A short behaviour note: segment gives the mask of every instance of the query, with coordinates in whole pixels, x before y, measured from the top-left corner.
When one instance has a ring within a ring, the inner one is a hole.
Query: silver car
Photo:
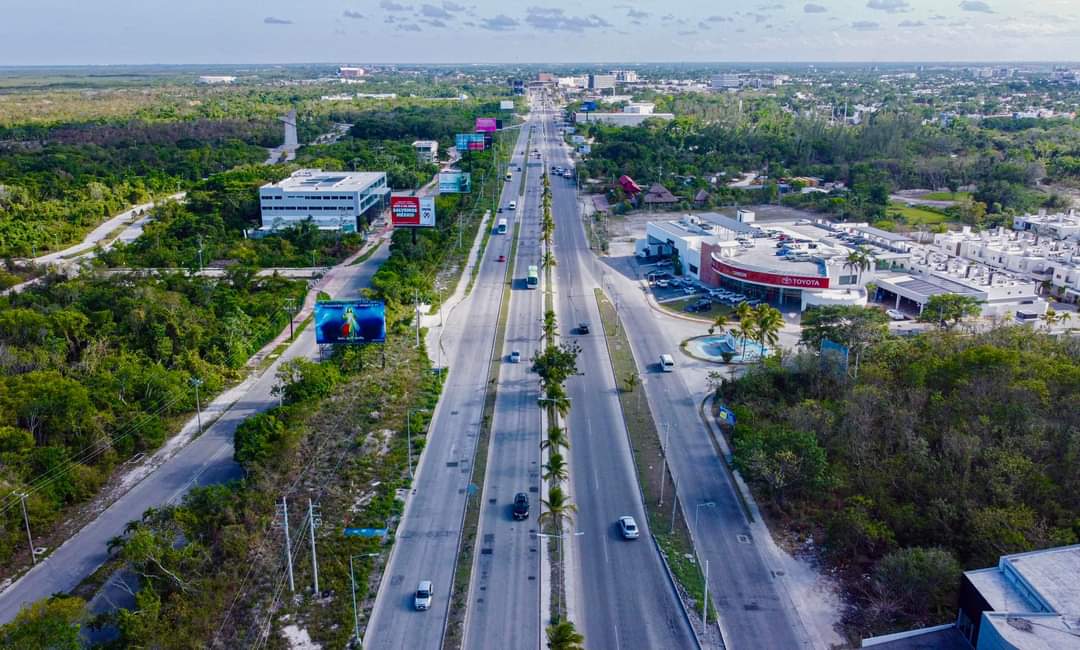
[[[621,534],[624,539],[636,539],[640,536],[640,531],[633,516],[621,516],[618,521],[618,526]]]

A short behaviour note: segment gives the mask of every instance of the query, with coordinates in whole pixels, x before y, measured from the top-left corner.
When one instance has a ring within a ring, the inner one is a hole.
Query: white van
[[[430,607],[432,598],[433,586],[431,581],[426,580],[420,582],[414,596],[414,606],[417,611],[427,611]]]
[[[661,354],[659,358],[660,362],[660,368],[662,372],[673,372],[675,365],[674,361],[671,355],[667,354]]]
[[[511,201],[508,206],[509,211],[510,210],[516,210],[516,201]]]

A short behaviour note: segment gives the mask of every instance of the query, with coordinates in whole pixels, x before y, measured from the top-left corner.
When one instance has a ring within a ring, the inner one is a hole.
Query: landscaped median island
[[[613,305],[601,289],[595,288],[595,293],[610,359],[619,391],[619,400],[631,445],[650,530],[675,580],[689,614],[699,628],[701,605],[704,594],[704,576],[695,559],[696,555],[682,509],[676,498],[675,488],[669,468],[661,480],[660,471],[664,464],[661,438],[639,379],[638,368],[628,339]],[[715,609],[710,599],[710,620],[718,620]],[[663,489],[663,502],[659,499]]]

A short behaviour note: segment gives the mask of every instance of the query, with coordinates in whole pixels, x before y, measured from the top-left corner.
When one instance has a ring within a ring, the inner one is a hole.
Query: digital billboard
[[[589,112],[596,111],[597,107],[596,102],[592,101],[587,101],[582,103],[580,110],[583,112]]]
[[[395,227],[433,227],[435,223],[435,211],[434,196],[390,196],[391,223]]]
[[[498,127],[496,118],[477,118],[475,124],[475,130],[477,133],[492,132],[496,131]]]
[[[486,139],[484,133],[467,133],[463,134],[456,134],[455,139],[455,147],[459,152],[472,151],[481,151],[485,149]]]
[[[500,110],[514,110],[514,100],[501,100],[500,103]]]
[[[385,341],[386,336],[385,313],[385,304],[380,301],[357,300],[353,301],[319,301],[315,303],[314,314],[316,341],[319,345],[380,343]]]
[[[440,194],[449,193],[469,193],[471,190],[471,174],[455,170],[439,172],[438,190]]]

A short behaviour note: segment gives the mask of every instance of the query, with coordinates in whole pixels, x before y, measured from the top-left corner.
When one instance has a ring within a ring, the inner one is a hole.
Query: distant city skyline
[[[1080,2],[1066,0],[802,0],[701,3],[697,0],[658,0],[508,5],[490,0],[472,1],[337,0],[307,4],[278,0],[215,2],[192,0],[184,4],[133,0],[101,0],[95,3],[67,3],[47,0],[5,8],[0,33],[0,65],[295,63],[349,61],[393,63],[548,62],[651,62],[1054,61],[1080,61]]]

